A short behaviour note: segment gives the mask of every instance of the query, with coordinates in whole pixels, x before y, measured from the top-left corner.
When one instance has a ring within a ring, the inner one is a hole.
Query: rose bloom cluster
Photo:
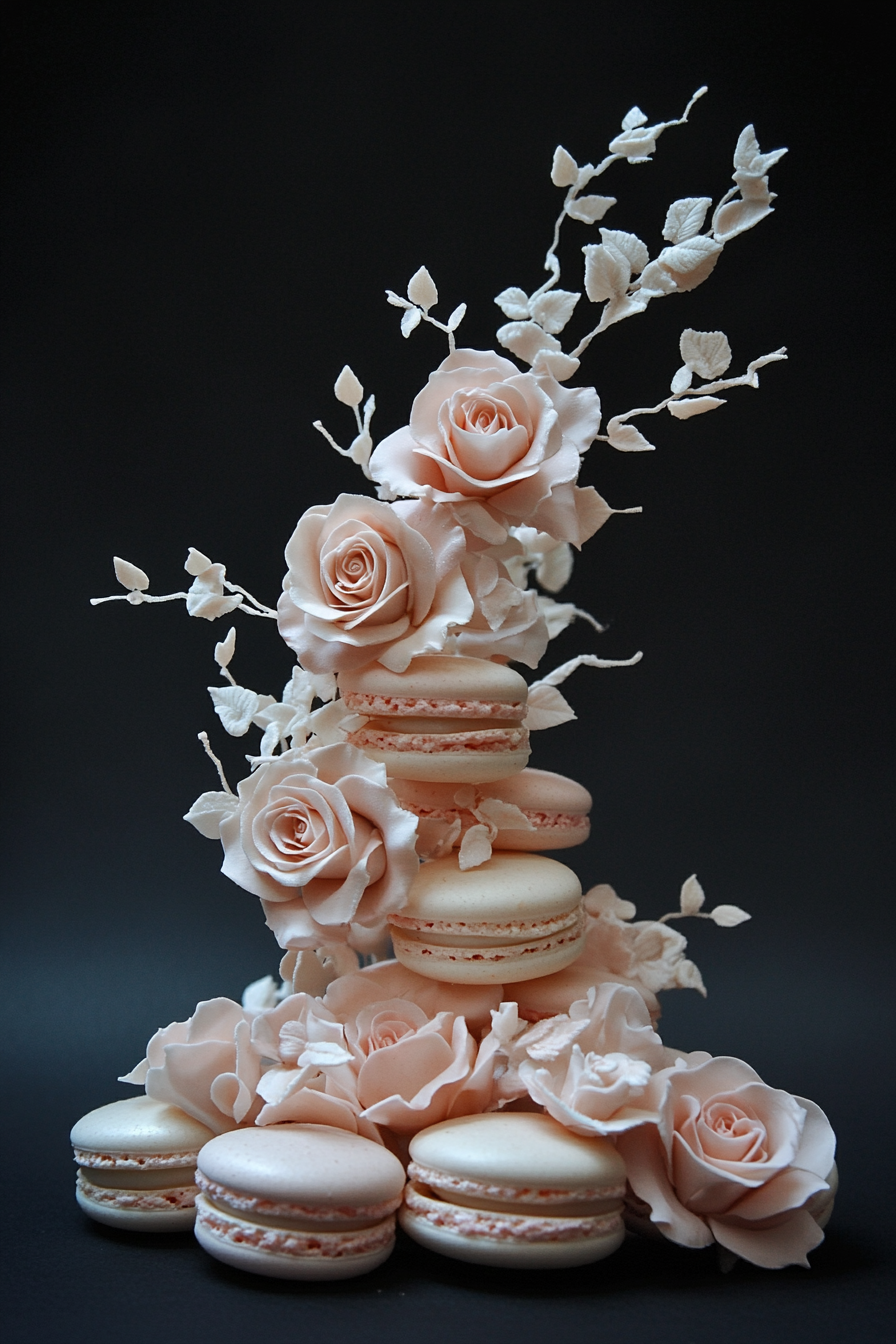
[[[472,656],[513,658],[535,668],[547,645],[548,631],[533,592],[518,587],[505,563],[516,553],[508,529],[528,524],[557,541],[580,546],[605,520],[608,511],[593,488],[576,485],[582,455],[599,432],[601,407],[593,388],[566,389],[548,373],[521,372],[508,360],[492,352],[458,350],[440,365],[413,403],[409,425],[382,440],[368,464],[381,499],[342,494],[333,505],[311,508],[304,514],[286,548],[288,569],[278,609],[280,631],[305,668],[313,672],[339,672],[377,661],[400,673],[417,655],[442,651],[449,634],[456,636],[458,652]]]
[[[632,986],[607,981],[562,1012],[534,1023],[520,1016],[517,1003],[504,1001],[502,986],[454,986],[426,979],[390,960],[333,978],[322,994],[294,993],[269,1008],[247,1008],[223,998],[201,1004],[188,1022],[172,1023],[150,1039],[146,1059],[121,1081],[143,1084],[149,1096],[175,1104],[219,1133],[242,1126],[298,1122],[333,1125],[384,1144],[403,1159],[411,1136],[440,1120],[507,1107],[544,1111],[578,1135],[609,1137],[626,1161],[629,1185],[627,1216],[631,1226],[694,1248],[715,1243],[755,1264],[770,1267],[807,1263],[806,1254],[821,1241],[836,1184],[833,1131],[816,1105],[768,1086],[741,1060],[675,1052],[662,1044],[642,995]]]

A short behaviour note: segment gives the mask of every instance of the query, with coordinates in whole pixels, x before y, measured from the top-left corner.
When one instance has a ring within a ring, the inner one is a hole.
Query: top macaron
[[[340,694],[348,709],[368,717],[368,723],[349,735],[349,741],[386,765],[388,773],[396,778],[432,781],[481,783],[500,779],[523,770],[529,758],[528,730],[522,725],[526,713],[527,687],[523,678],[509,667],[483,659],[426,654],[414,660],[404,673],[395,673],[379,664],[339,674]]]

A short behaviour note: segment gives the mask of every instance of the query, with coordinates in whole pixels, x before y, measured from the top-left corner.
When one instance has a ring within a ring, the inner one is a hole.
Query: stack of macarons
[[[443,838],[443,848],[458,847],[482,817],[495,818],[490,828],[492,856],[479,866],[462,865],[457,853],[446,854],[422,865],[402,912],[390,919],[395,955],[406,966],[433,979],[456,983],[515,983],[555,973],[570,965],[584,949],[584,922],[579,881],[568,867],[537,852],[579,844],[588,838],[591,797],[578,783],[551,772],[528,768],[527,687],[523,677],[504,664],[463,656],[423,655],[400,674],[377,664],[339,674],[339,690],[346,707],[366,720],[348,739],[384,765],[400,803],[419,818],[419,836]]]

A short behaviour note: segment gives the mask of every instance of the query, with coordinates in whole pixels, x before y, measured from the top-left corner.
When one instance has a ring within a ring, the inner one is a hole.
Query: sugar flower
[[[418,863],[414,847],[416,819],[401,808],[387,784],[385,769],[348,744],[334,744],[304,752],[293,750],[269,759],[238,785],[238,806],[221,821],[220,832],[224,850],[223,872],[239,885],[262,899],[267,921],[283,948],[313,948],[329,942],[350,940],[353,925],[378,931],[386,915],[401,908]]]
[[[566,389],[550,373],[522,373],[510,360],[491,352],[462,349],[448,355],[413,402],[409,425],[383,439],[370,459],[370,474],[388,497],[417,496],[454,505],[457,518],[475,534],[499,545],[511,525],[524,523],[579,546],[596,531],[604,517],[595,490],[575,485],[581,458],[596,436],[600,423],[600,403],[593,388]]]
[[[146,1058],[119,1081],[145,1085],[147,1095],[157,1100],[171,1103],[219,1133],[253,1122],[263,1103],[254,1093],[261,1074],[261,1060],[251,1045],[251,1029],[255,1013],[226,998],[218,998],[200,1003],[187,1022],[174,1022],[156,1032],[148,1044]]]
[[[305,667],[316,673],[345,671],[377,660],[399,673],[418,655],[443,649],[450,627],[464,624],[473,613],[473,602],[458,566],[464,553],[464,534],[448,511],[425,502],[389,504],[356,495],[340,495],[332,506],[314,506],[303,515],[285,550],[288,569],[277,612],[280,632]]]
[[[666,1238],[688,1247],[701,1247],[715,1242],[759,1267],[778,1268],[790,1264],[807,1265],[807,1253],[821,1242],[824,1236],[810,1208],[827,1189],[834,1161],[835,1138],[827,1118],[813,1102],[770,1087],[743,1061],[725,1057],[706,1060],[691,1067],[665,1069],[652,1078],[645,1099],[657,1107],[658,1121],[617,1136],[617,1145],[626,1162],[629,1181],[637,1199],[649,1208],[651,1221]]]

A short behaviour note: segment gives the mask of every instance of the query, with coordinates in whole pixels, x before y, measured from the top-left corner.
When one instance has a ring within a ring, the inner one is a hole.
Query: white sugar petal
[[[113,557],[113,562],[115,574],[120,584],[130,591],[144,591],[148,589],[150,580],[142,569],[118,557]]]
[[[425,311],[438,302],[438,291],[427,268],[422,265],[409,282],[407,292],[409,299]]]
[[[353,407],[359,406],[363,398],[363,387],[359,380],[350,367],[345,364],[334,385],[334,393],[337,399],[343,404]]]

